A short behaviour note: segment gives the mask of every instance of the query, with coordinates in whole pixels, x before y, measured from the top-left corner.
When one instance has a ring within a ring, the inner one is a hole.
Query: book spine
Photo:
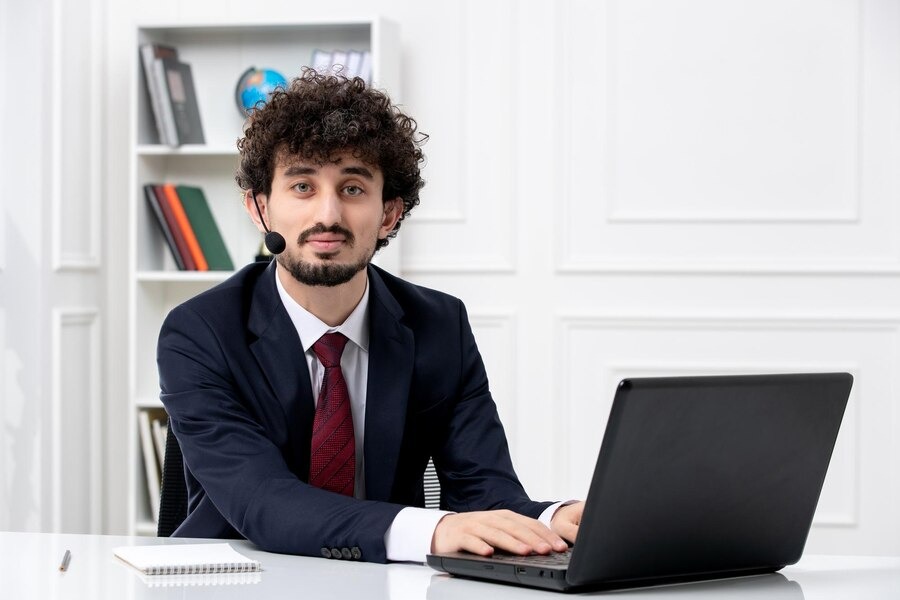
[[[193,229],[210,270],[233,270],[234,266],[224,241],[202,189],[198,187],[179,185],[175,189]]]
[[[179,144],[201,144],[205,142],[197,97],[190,65],[171,59],[165,59],[164,63],[166,70],[172,108]]]
[[[182,260],[185,270],[197,270],[196,265],[192,256],[186,240],[177,221],[175,214],[161,185],[152,185],[157,202],[161,209],[167,224]]]
[[[153,62],[153,72],[160,90],[160,107],[162,127],[164,135],[164,143],[171,146],[179,146],[178,136],[167,77],[166,69],[163,59],[155,58]]]
[[[164,236],[173,258],[179,270],[185,270],[185,265],[178,248],[162,209],[157,200],[153,185],[144,185],[145,197],[156,217],[156,219]]]
[[[372,85],[372,73],[373,69],[372,62],[372,56],[370,51],[364,51],[361,61],[359,75],[368,85]]]
[[[172,184],[165,184],[163,187],[166,197],[174,213],[180,229],[185,239],[198,271],[208,271],[209,267],[197,240],[196,236],[184,210],[175,188]]]
[[[150,501],[151,511],[154,521],[158,520],[159,515],[160,495],[160,472],[152,439],[151,429],[149,416],[146,410],[140,410],[138,414],[139,422],[139,429],[141,444],[141,449],[145,470],[148,495]]]
[[[140,48],[141,57],[145,81],[150,99],[151,108],[155,123],[160,144],[168,144],[163,122],[161,91],[159,88],[158,80],[154,73],[154,48],[152,44],[143,44]]]

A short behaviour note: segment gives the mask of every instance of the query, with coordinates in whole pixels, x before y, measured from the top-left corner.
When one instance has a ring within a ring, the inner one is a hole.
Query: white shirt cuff
[[[563,506],[567,506],[578,501],[574,500],[567,500],[569,501],[555,503],[547,507],[541,514],[538,520],[549,528],[551,523],[551,521],[557,510]]]
[[[399,512],[384,536],[386,556],[389,561],[408,561],[424,563],[426,559],[426,554],[430,553],[434,531],[438,523],[445,515],[454,513],[448,511],[411,507],[406,507]]]

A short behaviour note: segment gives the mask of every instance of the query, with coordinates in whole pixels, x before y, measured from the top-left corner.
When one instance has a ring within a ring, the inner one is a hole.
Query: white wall
[[[5,187],[0,225],[0,394],[0,530],[99,531],[101,527],[104,423],[102,405],[104,283],[106,279],[102,264],[103,242],[100,117],[106,99],[95,91],[99,82],[103,17],[96,2],[66,3],[62,0],[0,1],[0,114],[5,115],[0,166]]]
[[[534,495],[544,498],[585,495],[615,384],[626,375],[823,370],[851,370],[857,380],[807,548],[813,552],[900,553],[900,401],[895,383],[900,356],[898,185],[900,102],[900,12],[896,1],[606,1],[456,3],[439,17],[443,26],[435,31],[426,18],[405,18],[402,28],[408,52],[404,97],[432,138],[425,200],[404,238],[404,270],[415,281],[456,293],[466,299],[513,444],[519,472]]]
[[[900,393],[896,385],[900,336],[900,248],[896,237],[900,127],[900,7],[891,0],[739,0],[513,1],[299,3],[285,0],[129,3],[97,0],[105,10],[88,23],[105,28],[103,141],[108,248],[125,248],[128,153],[128,80],[136,64],[133,29],[137,22],[281,20],[377,13],[398,22],[403,40],[403,102],[430,136],[423,203],[402,230],[403,272],[412,280],[456,294],[466,300],[522,479],[533,496],[551,498],[584,495],[617,377],[634,374],[842,369],[853,372],[857,380],[807,550],[815,552],[900,553]],[[126,531],[125,445],[126,381],[112,360],[103,380],[106,390],[104,532]],[[113,358],[125,352],[125,259],[113,251],[103,253],[108,286],[106,353]],[[9,308],[3,307],[0,336],[5,336],[5,389],[10,389],[10,349],[16,339]],[[7,493],[15,454],[1,460]],[[0,526],[9,521],[9,498],[0,495]],[[8,421],[19,405],[6,401],[0,416]]]

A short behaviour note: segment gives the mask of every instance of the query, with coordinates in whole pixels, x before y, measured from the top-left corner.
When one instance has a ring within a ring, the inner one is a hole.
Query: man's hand
[[[472,512],[445,515],[438,523],[432,539],[432,552],[451,552],[463,550],[483,556],[490,556],[496,548],[514,554],[525,555],[532,553],[547,554],[553,551],[565,551],[567,547],[565,541],[539,521],[507,510]]]
[[[574,543],[577,535],[583,512],[584,504],[583,500],[572,504],[560,507],[552,517],[550,529],[567,541]]]

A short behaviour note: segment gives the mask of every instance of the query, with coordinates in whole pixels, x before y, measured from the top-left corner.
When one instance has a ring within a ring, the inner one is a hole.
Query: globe
[[[287,88],[288,83],[284,76],[275,70],[265,68],[259,69],[250,66],[240,77],[236,86],[235,97],[238,108],[245,117],[255,109],[265,103],[271,93],[277,88]]]

